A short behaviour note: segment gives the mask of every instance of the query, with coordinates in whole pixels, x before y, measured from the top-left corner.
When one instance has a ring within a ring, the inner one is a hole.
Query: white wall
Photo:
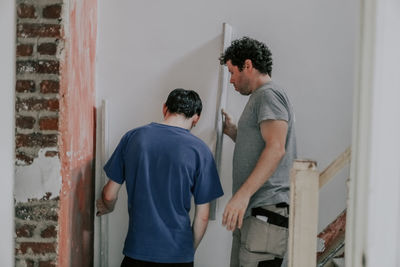
[[[14,228],[13,184],[14,162],[13,164],[14,154],[14,96],[15,80],[14,76],[15,70],[15,1],[11,0],[0,1],[0,32],[3,39],[0,43],[0,108],[0,124],[2,128],[0,132],[0,163],[1,175],[0,198],[0,212],[1,216],[0,223],[0,235],[2,239],[0,243],[0,252],[1,266],[13,266],[14,262],[14,242],[13,238]]]
[[[360,267],[365,266],[371,267],[378,266],[400,266],[400,233],[399,229],[400,221],[400,158],[399,154],[400,144],[400,126],[399,122],[400,108],[397,101],[400,97],[400,78],[398,72],[400,68],[400,37],[397,32],[400,27],[400,3],[395,0],[364,0],[362,7],[362,23],[360,39],[360,51],[358,63],[358,85],[355,91],[355,105],[354,114],[358,124],[354,124],[353,145],[353,157],[355,164],[352,165],[349,204],[346,233],[346,266]]]
[[[196,1],[175,0],[133,1],[125,0],[118,3],[102,0],[99,4],[97,71],[97,93],[98,103],[103,98],[109,99],[110,139],[110,150],[114,149],[120,138],[127,130],[149,122],[161,120],[161,106],[170,90],[179,87],[197,90],[204,102],[204,111],[200,122],[193,132],[213,147],[215,139],[214,132],[218,91],[219,67],[218,57],[222,46],[222,23],[227,22],[233,26],[234,38],[246,35],[266,42],[272,50],[274,62],[272,79],[286,88],[295,108],[299,157],[317,160],[321,171],[338,155],[350,145],[351,139],[352,97],[354,73],[355,43],[358,27],[358,7],[356,1],[321,1],[317,0],[295,1],[226,1],[214,1],[210,0]],[[221,227],[221,216],[224,206],[231,196],[231,164],[233,144],[228,138],[224,138],[221,178],[226,194],[218,203],[217,220],[210,222],[207,233],[196,255],[196,266],[227,266],[229,261],[231,234]],[[346,179],[349,175],[344,172],[321,190],[319,231],[330,222],[346,207]],[[123,194],[114,215],[110,215],[110,266],[118,266],[122,257],[121,252],[127,224],[126,198]],[[227,109],[237,120],[247,99],[239,95],[229,86]]]

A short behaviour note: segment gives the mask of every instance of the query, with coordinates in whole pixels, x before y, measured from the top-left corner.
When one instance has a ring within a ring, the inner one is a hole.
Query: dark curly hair
[[[234,40],[231,44],[219,58],[220,64],[225,65],[227,61],[231,60],[232,65],[239,67],[239,71],[243,70],[245,60],[250,59],[253,65],[260,73],[267,74],[271,77],[272,67],[272,54],[268,47],[263,43],[254,39],[245,36],[240,39]]]
[[[199,96],[195,91],[191,90],[186,90],[181,88],[177,88],[170,92],[167,99],[166,104],[169,112],[174,113],[184,114],[186,118],[190,118],[196,114],[200,116],[202,109],[202,102]]]

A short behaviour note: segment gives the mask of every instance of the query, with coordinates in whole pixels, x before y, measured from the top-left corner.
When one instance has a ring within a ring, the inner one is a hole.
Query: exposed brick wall
[[[62,0],[37,1],[33,0],[17,0],[17,32],[16,59],[16,149],[17,165],[30,165],[40,149],[51,147],[57,151],[59,106],[60,59],[64,43],[62,37]]]
[[[15,252],[16,262],[16,267],[29,266],[35,267],[40,266],[57,266],[55,265],[57,258],[57,243],[59,203],[58,199],[53,200],[37,200],[26,203],[18,203],[15,208],[16,223],[15,224],[16,248]]]
[[[16,202],[15,237],[15,259],[16,267],[42,267],[61,266],[88,267],[93,265],[94,189],[93,169],[95,149],[95,55],[97,27],[97,0],[16,0],[17,11],[16,46],[16,80],[15,89],[16,129],[15,134],[16,146],[16,185],[15,196]]]
[[[16,48],[16,73],[15,98],[16,121],[15,129],[16,141],[16,166],[20,168],[28,168],[38,156],[38,152],[42,149],[47,149],[44,157],[59,157],[59,146],[60,78],[60,65],[63,58],[63,52],[64,47],[62,9],[64,0],[16,0],[17,15]],[[48,194],[41,199],[33,199],[23,203],[17,202],[15,208],[15,261],[16,267],[45,267],[56,266],[58,257],[59,209],[60,204],[59,197]],[[54,177],[43,177],[48,180]]]

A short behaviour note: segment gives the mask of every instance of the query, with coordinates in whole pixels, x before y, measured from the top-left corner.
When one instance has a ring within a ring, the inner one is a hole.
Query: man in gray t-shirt
[[[234,41],[220,57],[220,64],[226,64],[231,75],[230,81],[241,95],[251,95],[236,126],[228,114],[222,111],[225,117],[224,124],[224,132],[236,143],[233,158],[233,196],[226,206],[224,211],[222,223],[229,230],[233,231],[233,237],[231,257],[231,267],[286,266],[285,260],[287,248],[288,227],[289,173],[296,155],[296,144],[294,126],[294,113],[290,102],[285,92],[271,80],[272,60],[270,51],[265,44],[248,37],[244,37]]]

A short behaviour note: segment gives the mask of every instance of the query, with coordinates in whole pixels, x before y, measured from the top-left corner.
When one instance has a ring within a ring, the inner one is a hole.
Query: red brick
[[[17,14],[19,18],[36,18],[35,9],[35,7],[33,5],[21,4],[17,6]]]
[[[36,61],[29,60],[25,61],[17,61],[16,66],[16,70],[18,74],[30,73],[51,74],[59,74],[59,61],[53,60],[42,60]]]
[[[40,130],[58,130],[58,117],[44,117],[39,120],[39,124]]]
[[[59,100],[57,99],[45,99],[29,98],[25,99],[17,98],[16,105],[16,110],[19,111],[40,111],[44,110],[53,111],[58,111],[59,109]]]
[[[25,153],[21,152],[17,152],[19,153],[16,153],[16,159],[21,160],[19,161],[24,161],[25,163],[29,165],[33,162],[33,158],[29,156],[28,157]]]
[[[38,62],[30,60],[26,61],[17,61],[16,64],[16,71],[18,74],[31,73],[36,73],[38,70]]]
[[[57,24],[46,24],[24,23],[22,24],[18,24],[17,27],[17,36],[20,37],[61,37],[61,26]]]
[[[57,264],[53,261],[40,261],[39,263],[39,267],[55,267],[56,265]]]
[[[61,16],[61,5],[55,4],[56,5],[51,5],[44,8],[43,11],[42,16],[43,14],[43,18],[56,19],[60,18]]]
[[[19,56],[31,56],[33,51],[33,45],[29,44],[19,44],[18,46],[17,44],[16,55]]]
[[[31,134],[17,134],[16,137],[16,146],[17,148],[24,147],[55,147],[57,144],[57,135],[55,134],[49,134],[33,133]]]
[[[17,237],[31,237],[33,236],[33,232],[35,228],[35,226],[33,225],[23,225],[21,226],[16,228],[16,233]]]
[[[31,80],[17,80],[16,83],[16,91],[21,93],[30,92],[34,92],[35,90],[35,82]]]
[[[58,156],[58,151],[46,151],[45,156],[48,157],[54,157]]]
[[[18,128],[25,129],[32,129],[35,123],[35,118],[26,116],[20,116],[16,118],[16,125]]]
[[[54,243],[49,243],[29,242],[22,242],[20,243],[20,247],[18,250],[19,253],[17,254],[25,254],[27,253],[30,248],[34,254],[38,254],[55,253],[56,251],[56,247]]]
[[[38,44],[37,50],[40,54],[45,55],[55,55],[57,50],[57,44],[55,43],[43,43],[39,45]]]
[[[51,111],[58,111],[59,109],[59,100],[57,99],[51,99],[47,101],[48,109]]]
[[[58,93],[60,88],[60,86],[59,81],[47,80],[43,80],[40,84],[40,92],[45,94],[50,93]]]
[[[59,62],[57,61],[39,61],[38,63],[38,67],[37,71],[38,73],[55,74],[59,74]]]
[[[41,237],[44,238],[56,238],[57,236],[57,231],[55,226],[54,225],[50,225],[52,226],[49,226],[41,232]]]

